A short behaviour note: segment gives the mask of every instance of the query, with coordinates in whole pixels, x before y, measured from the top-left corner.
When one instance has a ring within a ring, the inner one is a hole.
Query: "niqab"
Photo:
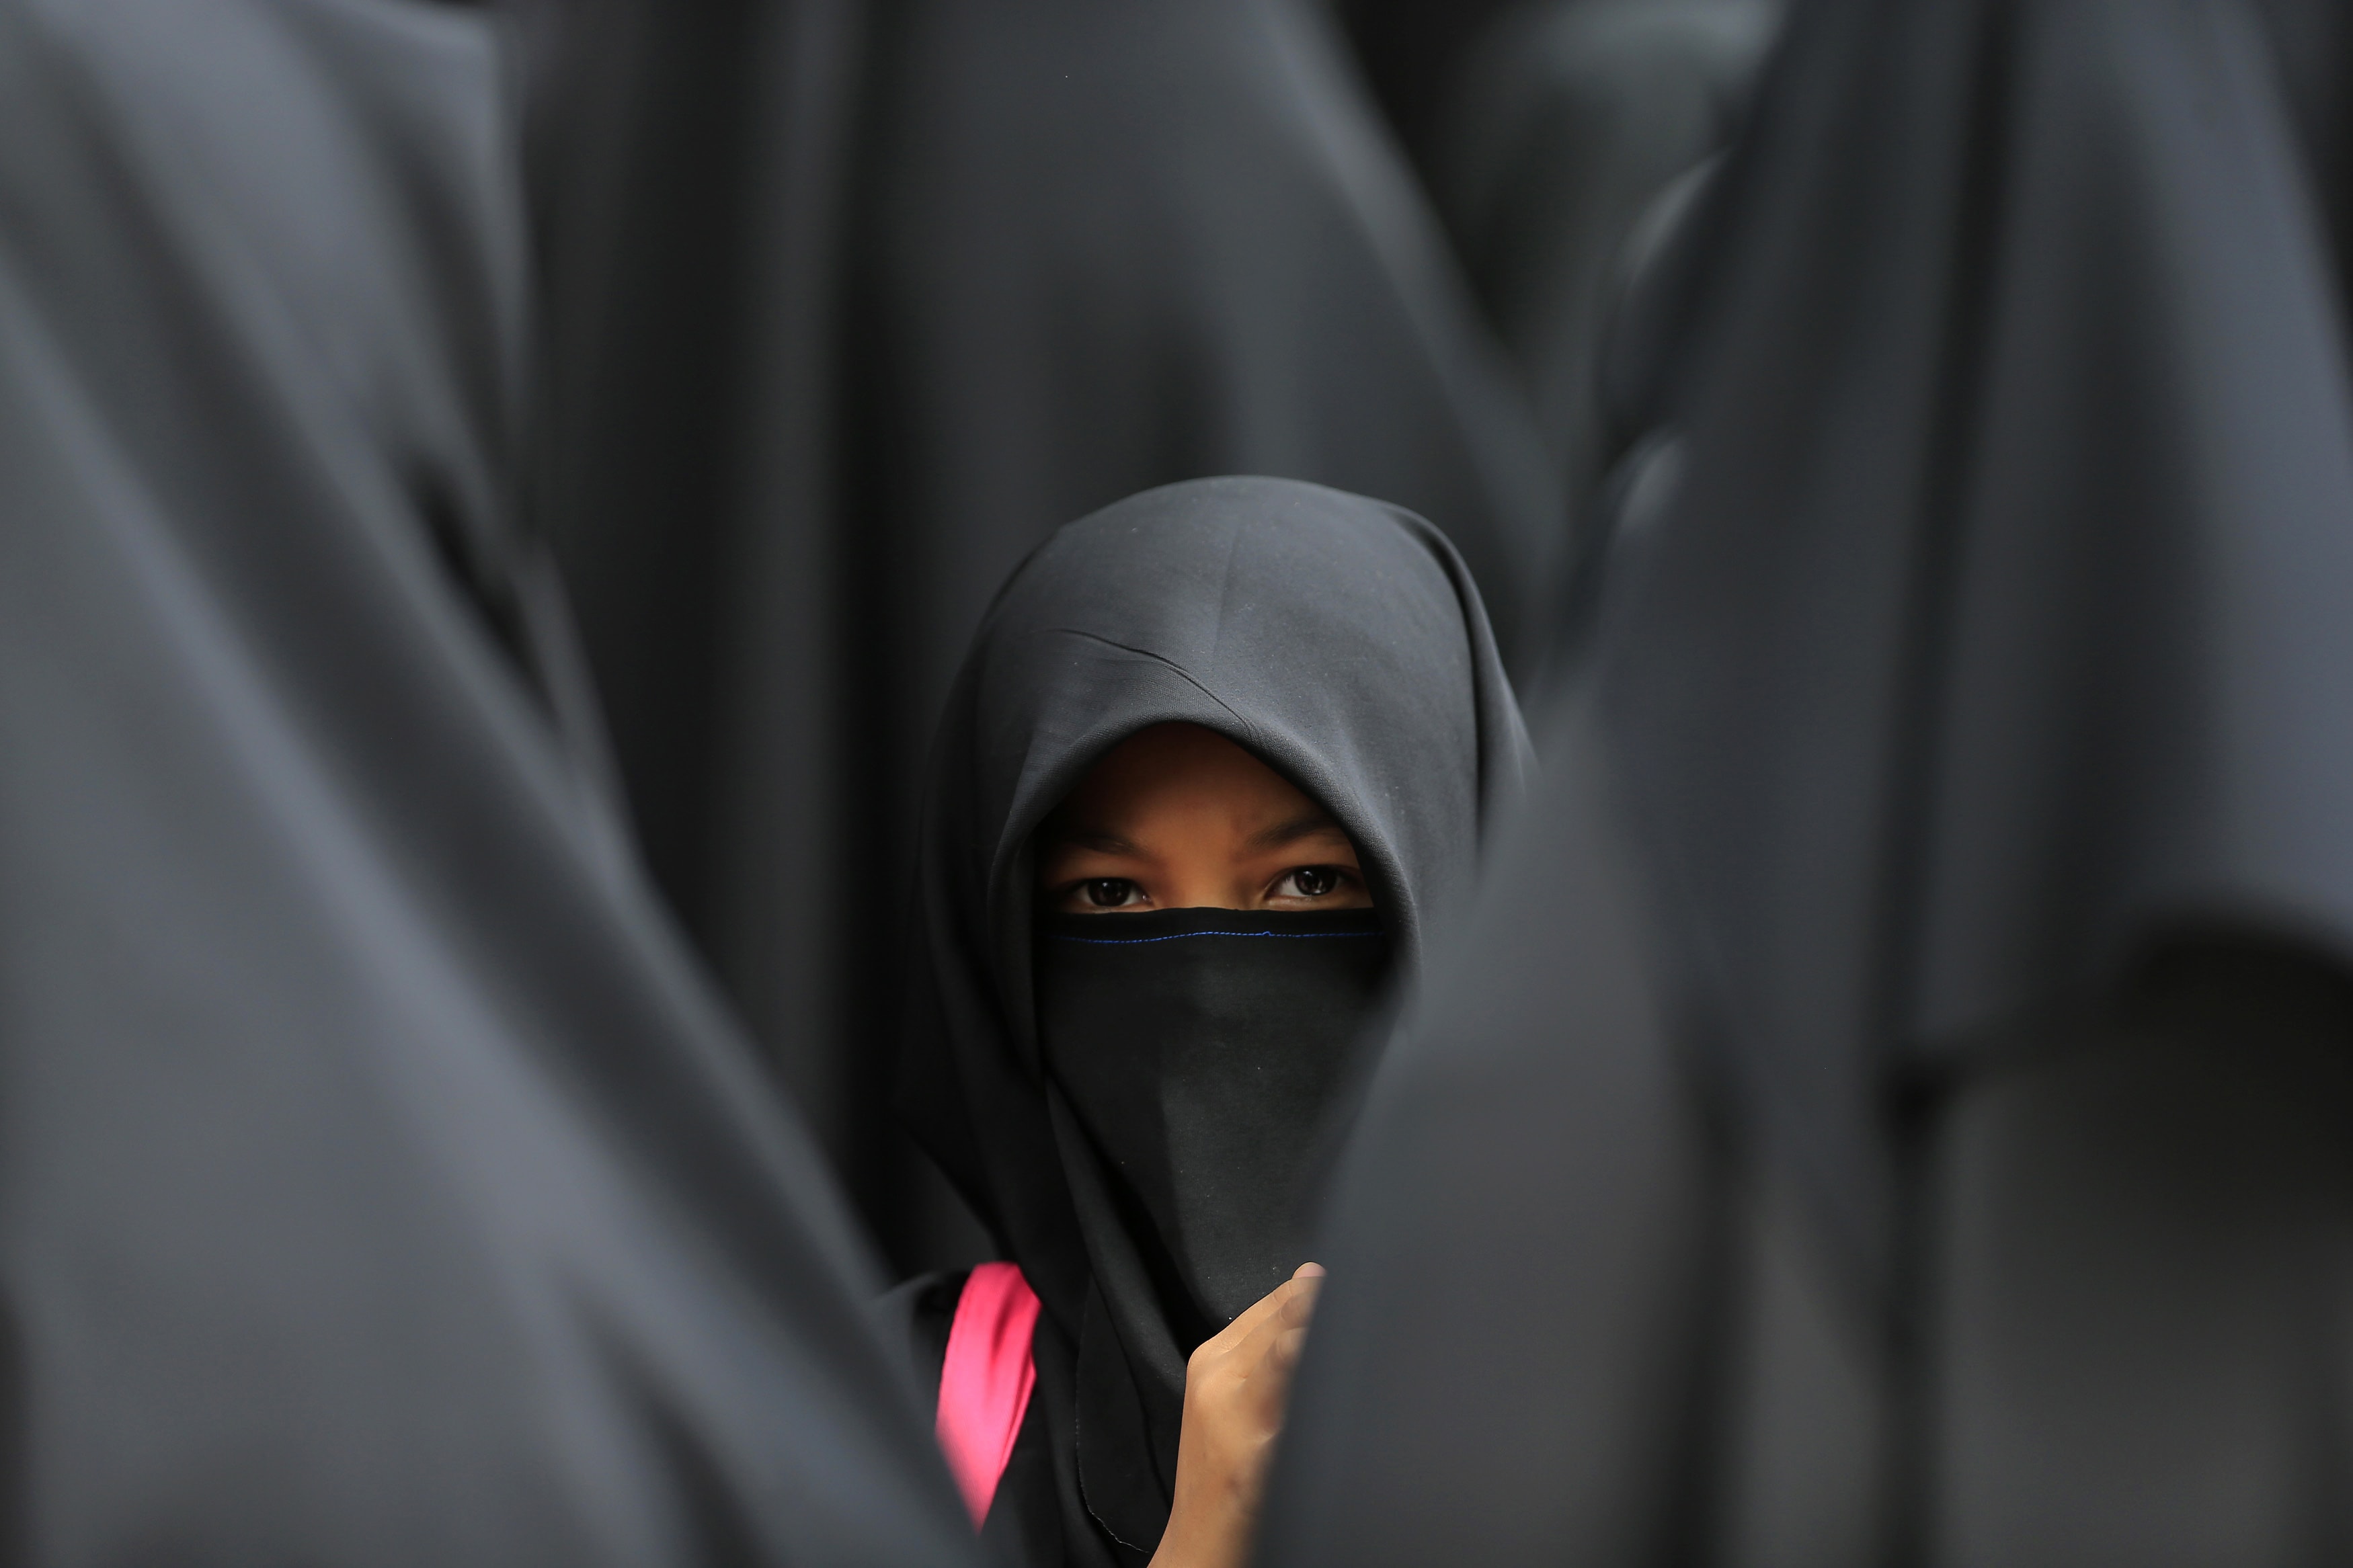
[[[1525,756],[1523,731],[1474,588],[1457,554],[1430,525],[1395,507],[1293,481],[1231,478],[1171,486],[1130,499],[1060,531],[1006,585],[976,641],[944,721],[926,809],[902,1100],[915,1130],[1026,1273],[1042,1300],[1039,1393],[1053,1431],[1065,1545],[1076,1561],[1117,1561],[1111,1540],[1148,1553],[1166,1519],[1186,1355],[1198,1341],[1131,1262],[1137,1246],[1105,1173],[1040,1059],[1032,1004],[1031,832],[1100,757],[1134,732],[1160,722],[1198,723],[1243,745],[1335,815],[1356,844],[1395,955],[1409,974],[1434,913],[1462,891],[1475,866],[1482,816],[1515,788]],[[1168,917],[1208,918],[1217,910],[1089,918],[1107,938]]]
[[[21,1563],[960,1563],[970,1536],[904,1382],[860,1318],[874,1270],[818,1163],[638,879],[596,773],[552,585],[513,529],[514,449],[529,415],[523,224],[507,58],[497,13],[402,0],[47,5],[0,3],[0,1297],[5,1314],[5,1556]]]
[[[1222,1329],[1308,1260],[1305,1232],[1324,1131],[1347,1088],[1357,1038],[1367,1031],[1388,974],[1387,937],[1376,910],[1277,913],[1185,909],[1127,915],[1107,927],[1099,914],[1041,915],[1035,934],[1036,1028],[1044,1074],[1105,1170],[1113,1201],[1131,1213],[1122,1230],[1141,1233],[1141,1263],[1178,1345],[1196,1343]]]
[[[2339,1556],[2348,1538],[2341,1272],[2353,1184],[2342,1150],[2353,904],[2353,406],[2345,320],[2341,104],[2343,6],[2028,0],[1826,0],[1800,7],[1754,123],[1694,231],[1697,286],[1634,402],[1659,409],[1683,449],[1672,494],[1614,540],[1588,666],[1562,700],[1540,803],[1498,849],[1499,875],[1374,1092],[1348,1173],[1261,1560],[1273,1563],[2204,1560],[2285,1563]]]

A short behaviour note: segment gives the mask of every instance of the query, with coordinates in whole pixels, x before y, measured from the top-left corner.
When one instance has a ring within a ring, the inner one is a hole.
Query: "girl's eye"
[[[1096,908],[1115,908],[1124,906],[1132,901],[1140,890],[1131,879],[1118,878],[1090,879],[1080,885],[1087,902]]]
[[[1334,867],[1303,867],[1289,871],[1278,881],[1276,891],[1286,896],[1311,899],[1324,897],[1337,889],[1341,873]]]

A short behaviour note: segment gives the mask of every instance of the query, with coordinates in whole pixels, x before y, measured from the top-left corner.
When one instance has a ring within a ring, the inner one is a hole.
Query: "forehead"
[[[1049,819],[1049,828],[1060,834],[1145,826],[1154,817],[1222,818],[1240,826],[1325,815],[1321,805],[1247,750],[1217,731],[1188,723],[1166,723],[1136,732],[1097,761]]]

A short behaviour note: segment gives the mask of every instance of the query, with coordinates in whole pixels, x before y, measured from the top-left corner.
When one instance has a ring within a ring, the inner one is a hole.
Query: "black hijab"
[[[1065,1541],[1078,1561],[1110,1561],[1095,1521],[1147,1552],[1166,1516],[1166,1478],[1134,1461],[1145,1444],[1171,1455],[1189,1339],[1149,1286],[1105,1261],[1121,1250],[1124,1222],[1059,1090],[1048,1086],[1031,1019],[1031,832],[1106,751],[1146,726],[1176,721],[1202,725],[1244,745],[1330,811],[1355,841],[1395,952],[1409,975],[1419,961],[1431,913],[1462,890],[1474,868],[1484,815],[1515,789],[1525,754],[1522,727],[1476,592],[1454,551],[1422,520],[1391,506],[1293,481],[1230,478],[1174,485],[1133,498],[1062,529],[1014,575],[989,613],[955,688],[935,754],[923,838],[911,1027],[902,1068],[902,1101],[914,1129],[1025,1271],[1044,1303],[1039,1389],[1055,1444]],[[1141,1412],[1106,1437],[1086,1421],[1124,1405]]]
[[[1555,766],[1361,1125],[1262,1557],[1271,1563],[1432,1562],[2335,1560],[2348,1542],[2343,1259],[2353,1188],[2343,1144],[2353,929],[2353,400],[2340,220],[2346,7],[2032,0],[1827,0],[1800,8],[1752,129],[1694,230],[1694,270],[1635,395],[1680,442],[1680,482],[1616,541],[1588,663],[1549,737]]]
[[[0,1295],[5,1558],[20,1563],[900,1563],[964,1562],[970,1536],[908,1391],[859,1311],[873,1271],[823,1169],[638,880],[580,736],[558,600],[512,527],[513,449],[530,407],[522,348],[529,305],[509,67],[496,12],[396,1],[51,5],[0,3]]]

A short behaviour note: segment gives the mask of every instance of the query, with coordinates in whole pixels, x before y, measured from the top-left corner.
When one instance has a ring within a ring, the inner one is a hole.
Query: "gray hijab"
[[[1626,382],[1680,448],[1657,504],[1620,522],[1540,795],[1368,1104],[1324,1259],[1334,1267],[1288,1429],[1262,1560],[1276,1563],[2314,1562],[2340,1560],[2353,1533],[2343,1264],[2353,1226],[2353,358],[2347,341],[2344,5],[2079,0],[1819,0],[1799,6],[1748,132],[1688,233],[1690,267],[1646,388]]]
[[[1280,771],[1335,816],[1355,841],[1403,968],[1417,965],[1432,915],[1466,890],[1487,815],[1516,790],[1526,755],[1523,728],[1476,591],[1453,548],[1423,521],[1393,506],[1292,480],[1224,478],[1174,485],[1135,496],[1064,528],[1021,566],[990,609],[955,688],[934,754],[924,826],[901,1103],[916,1131],[1027,1274],[1044,1302],[1039,1384],[1064,1470],[1065,1537],[1073,1552],[1102,1553],[1095,1521],[1120,1540],[1149,1545],[1167,1510],[1165,1490],[1116,1485],[1076,1447],[1072,1414],[1142,1405],[1142,1428],[1089,1435],[1133,1449],[1172,1443],[1186,1352],[1147,1285],[1120,1264],[1122,1223],[1039,1061],[1030,993],[1031,831],[1096,760],[1127,736],[1156,722],[1188,721],[1227,735]]]
[[[965,1562],[971,1538],[904,1381],[862,1321],[873,1268],[824,1168],[637,875],[600,783],[557,595],[513,525],[514,451],[531,409],[523,353],[529,306],[508,52],[497,12],[391,0],[223,0],[61,6],[0,0],[0,1142],[1,1557],[20,1563],[892,1564]]]

